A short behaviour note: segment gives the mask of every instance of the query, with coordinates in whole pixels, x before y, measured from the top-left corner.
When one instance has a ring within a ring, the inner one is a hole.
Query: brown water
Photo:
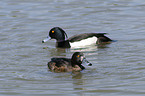
[[[145,50],[144,51],[145,45],[145,1],[143,0],[86,0],[82,1],[74,0],[1,0],[0,3],[0,72],[0,96],[8,96],[12,95],[17,96],[31,96],[35,95],[41,96],[45,95],[50,96],[119,96],[144,96],[145,92]],[[73,35],[86,32],[105,32],[110,33],[106,36],[118,41],[99,48],[96,46],[90,46],[90,48],[82,49],[61,49],[55,48],[55,42],[56,41],[52,40],[42,45],[41,41],[47,36],[48,30],[56,26],[62,27],[66,32],[69,37],[73,36]],[[60,56],[66,57],[70,57],[76,51],[82,51],[86,56],[87,60],[93,64],[93,66],[89,67],[85,70],[79,73],[53,73],[49,71],[46,66],[51,57]]]

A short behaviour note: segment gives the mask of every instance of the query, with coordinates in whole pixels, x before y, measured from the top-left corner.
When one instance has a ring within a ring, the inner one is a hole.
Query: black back
[[[65,66],[67,65],[68,67],[68,65],[71,66],[71,59],[67,58],[51,58],[51,62],[55,62],[56,64],[54,65],[58,67]]]
[[[103,35],[108,34],[106,33],[85,33],[83,34],[75,35],[71,37],[68,39],[70,42],[74,42],[78,41],[89,38],[90,37],[97,36],[95,37],[99,38],[104,42],[113,41],[111,39]]]

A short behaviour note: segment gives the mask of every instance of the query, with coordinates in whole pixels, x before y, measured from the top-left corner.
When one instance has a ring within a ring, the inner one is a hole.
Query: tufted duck
[[[41,42],[44,43],[50,39],[56,39],[57,43],[56,41],[56,47],[64,48],[68,48],[73,47],[73,48],[82,47],[93,44],[99,44],[106,43],[112,41],[112,40],[104,35],[107,33],[85,33],[73,36],[69,38],[67,36],[67,35],[64,30],[58,27],[56,27],[52,28],[49,32],[49,36],[46,36],[48,37]],[[68,39],[65,39],[65,37],[68,38]]]
[[[51,58],[51,60],[52,61],[48,62],[48,68],[50,71],[57,72],[67,72],[76,71],[80,71],[86,68],[81,64],[83,63],[87,63],[88,66],[92,66],[92,64],[88,62],[84,56],[84,54],[80,52],[75,52],[72,56],[72,58],[71,59],[67,58]]]

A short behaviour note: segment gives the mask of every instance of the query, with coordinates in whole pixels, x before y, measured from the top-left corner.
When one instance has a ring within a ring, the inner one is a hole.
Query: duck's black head
[[[67,35],[63,29],[59,27],[56,27],[52,28],[49,32],[49,36],[46,36],[48,37],[41,42],[44,43],[50,39],[56,39],[58,43],[59,42],[65,41],[65,37],[68,38]]]
[[[71,61],[72,66],[78,65],[82,70],[86,68],[82,65],[83,62],[87,63],[88,66],[92,66],[92,64],[87,61],[83,53],[79,52],[75,52],[72,56]]]

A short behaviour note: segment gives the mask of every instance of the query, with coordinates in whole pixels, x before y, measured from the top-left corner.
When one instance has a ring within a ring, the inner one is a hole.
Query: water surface
[[[0,66],[0,95],[5,96],[13,95],[16,96],[36,95],[59,96],[108,96],[144,96],[145,92],[145,88],[144,84],[145,78],[145,50],[144,52],[145,44],[144,46],[145,38],[145,25],[145,1],[143,0],[92,0],[94,1],[87,0],[83,1],[73,0],[1,0],[0,3],[1,4],[0,9],[0,47]],[[98,48],[98,46],[90,46],[89,48],[81,49],[61,49],[55,47],[55,42],[56,41],[52,40],[44,44],[40,42],[47,36],[48,32],[51,28],[57,26],[62,27],[66,32],[69,37],[86,32],[108,32],[107,36],[118,41]],[[46,66],[51,57],[70,57],[75,51],[82,51],[86,56],[87,60],[94,65],[91,67],[87,67],[84,71],[76,73],[53,73],[48,70]]]

